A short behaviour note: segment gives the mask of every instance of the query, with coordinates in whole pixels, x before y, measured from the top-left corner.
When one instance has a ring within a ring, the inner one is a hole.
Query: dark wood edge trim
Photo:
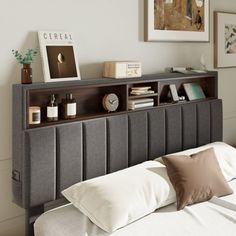
[[[150,41],[148,39],[148,0],[144,0],[144,41],[146,42]]]

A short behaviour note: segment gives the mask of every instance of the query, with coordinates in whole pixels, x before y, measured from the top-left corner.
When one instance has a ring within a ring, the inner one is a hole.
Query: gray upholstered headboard
[[[214,99],[206,101],[180,104],[154,108],[147,110],[140,111],[107,117],[40,128],[28,129],[24,130],[23,134],[17,134],[13,137],[14,155],[17,156],[17,151],[21,159],[15,158],[13,162],[13,185],[14,201],[26,209],[30,209],[56,199],[60,197],[61,191],[74,183],[119,170],[142,162],[147,160],[151,160],[165,154],[174,152],[198,146],[211,142],[222,140],[222,101],[218,99]],[[16,144],[20,142],[22,147]]]

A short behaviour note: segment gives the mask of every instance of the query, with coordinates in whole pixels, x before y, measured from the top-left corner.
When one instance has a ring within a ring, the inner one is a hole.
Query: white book
[[[130,100],[129,99],[128,104],[138,104],[143,103],[154,102],[154,99],[152,98],[146,98],[144,99],[140,99]]]
[[[154,91],[153,90],[149,90],[147,91],[131,91],[130,94],[133,95],[141,95],[150,94],[154,94]]]
[[[151,86],[147,86],[145,87],[133,87],[130,89],[135,90],[147,90],[151,89]]]
[[[40,50],[44,75],[44,81],[47,82],[70,81],[71,80],[80,80],[80,74],[77,57],[76,47],[74,43],[74,37],[71,32],[55,31],[39,31],[38,34]]]
[[[133,110],[138,108],[153,107],[154,106],[154,102],[148,102],[150,103],[145,103],[132,105],[128,105],[128,109],[129,109]]]

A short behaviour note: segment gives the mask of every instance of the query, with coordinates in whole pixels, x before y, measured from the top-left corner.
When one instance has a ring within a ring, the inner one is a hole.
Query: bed
[[[73,184],[99,176],[105,175],[150,160],[163,155],[200,146],[209,143],[222,140],[222,101],[218,99],[210,99],[188,103],[177,104],[138,111],[88,120],[31,129],[20,129],[22,120],[13,121],[13,190],[14,202],[26,209],[26,235],[30,236],[73,235],[109,235],[94,225],[81,213],[70,204],[45,213],[45,204],[52,202],[62,197],[61,192]],[[179,231],[179,235],[189,232],[194,232],[194,226],[204,233],[208,231],[206,224],[213,224],[216,219],[222,220],[222,226],[233,225],[228,230],[230,236],[230,230],[235,226],[231,219],[235,217],[235,212],[208,202],[196,205],[181,212],[176,212],[174,205],[167,206],[117,231],[110,235],[155,235],[157,231],[161,235],[170,235],[173,230],[176,234],[180,225],[184,231]],[[22,97],[26,96],[27,88],[16,88],[13,94],[13,99],[16,108],[14,117],[24,113],[25,106],[22,102]],[[207,214],[204,219],[198,218],[200,214]],[[235,196],[225,197],[232,202]],[[236,182],[231,182],[232,186],[236,189]],[[217,232],[228,232],[220,228]],[[180,218],[186,219],[181,224]],[[34,235],[33,224],[35,231]]]
[[[110,235],[115,236],[141,236],[145,235],[154,236],[158,235],[167,236],[174,236],[194,235],[199,236],[210,235],[219,236],[226,235],[231,236],[235,235],[236,229],[236,180],[234,180],[229,183],[235,193],[231,195],[221,198],[222,202],[219,202],[215,199],[187,207],[181,211],[176,211],[176,205],[174,204],[164,207],[137,221],[132,223],[125,227],[118,230],[111,234],[104,231],[91,222],[87,217],[76,208],[70,204],[54,209],[43,214],[36,221],[35,226],[35,236],[86,236],[106,236]]]

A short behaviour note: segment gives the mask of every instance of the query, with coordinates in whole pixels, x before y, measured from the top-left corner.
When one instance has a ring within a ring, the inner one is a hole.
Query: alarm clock
[[[103,103],[103,108],[109,112],[116,111],[119,105],[119,99],[117,95],[113,93],[108,93],[110,94],[106,94],[103,98],[102,105]]]

